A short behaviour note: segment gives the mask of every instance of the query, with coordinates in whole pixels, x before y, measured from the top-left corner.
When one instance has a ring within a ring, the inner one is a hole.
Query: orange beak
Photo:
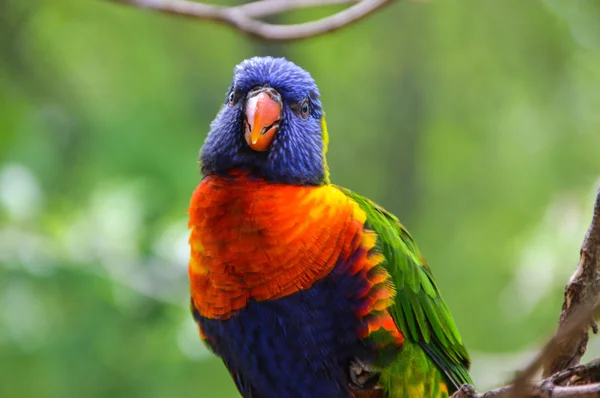
[[[246,141],[251,148],[256,151],[266,151],[271,144],[279,127],[281,118],[281,96],[274,89],[264,89],[255,94],[251,93],[246,102],[245,109],[245,137]]]

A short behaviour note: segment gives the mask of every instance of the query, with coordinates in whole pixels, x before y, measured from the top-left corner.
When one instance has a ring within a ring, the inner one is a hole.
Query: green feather
[[[416,243],[410,234],[400,223],[396,217],[369,200],[347,189],[338,188],[358,204],[367,216],[366,227],[374,231],[378,237],[377,247],[385,257],[385,261],[380,265],[387,269],[396,290],[395,302],[389,309],[390,314],[405,337],[404,347],[395,362],[382,368],[382,379],[386,381],[389,396],[402,396],[407,393],[401,393],[393,380],[402,379],[404,384],[409,382],[398,373],[406,372],[406,365],[419,366],[423,369],[431,369],[444,375],[449,388],[456,388],[465,383],[473,384],[468,372],[469,357],[450,312],[443,300],[429,268],[425,263]],[[431,386],[431,396],[437,396],[437,387]],[[424,359],[431,365],[426,365]]]
[[[409,300],[407,291],[404,289],[397,291],[396,302],[396,307],[400,304],[402,313],[400,317],[394,317],[400,319],[408,324],[410,335],[414,341],[418,341],[420,337],[420,333],[418,330],[415,317]],[[407,330],[401,330],[402,333],[406,335]]]

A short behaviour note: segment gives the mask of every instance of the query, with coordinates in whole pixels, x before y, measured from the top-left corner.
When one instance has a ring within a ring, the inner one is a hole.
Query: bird
[[[218,114],[212,122],[198,158],[202,177],[192,195],[188,211],[190,258],[188,268],[191,295],[190,308],[202,340],[224,364],[243,398],[302,398],[315,397],[348,398],[394,398],[447,397],[464,384],[471,384],[469,356],[450,312],[441,295],[431,271],[412,236],[394,215],[370,200],[346,188],[332,184],[326,159],[329,137],[319,90],[309,72],[285,58],[253,57],[238,63]]]

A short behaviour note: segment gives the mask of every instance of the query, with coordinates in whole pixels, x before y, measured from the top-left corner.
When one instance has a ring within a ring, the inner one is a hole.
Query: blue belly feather
[[[348,363],[353,357],[365,358],[371,356],[373,352],[356,337],[362,321],[354,314],[363,300],[357,296],[367,282],[359,274],[350,275],[346,271],[357,259],[362,247],[346,261],[338,261],[333,271],[325,278],[317,282],[309,289],[297,292],[283,298],[258,302],[251,298],[246,307],[227,320],[209,319],[194,311],[194,315],[214,352],[221,357],[232,374],[243,396],[255,398],[309,398],[317,397],[346,398],[350,397],[348,385]]]

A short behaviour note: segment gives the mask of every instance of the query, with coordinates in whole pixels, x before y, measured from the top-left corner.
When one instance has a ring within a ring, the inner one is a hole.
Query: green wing
[[[377,248],[384,254],[385,261],[382,265],[388,270],[396,289],[395,303],[388,311],[406,338],[419,345],[445,374],[456,388],[466,383],[472,384],[468,371],[469,357],[450,312],[443,300],[431,272],[409,232],[402,226],[396,217],[371,201],[349,190],[337,187],[359,205],[367,215],[367,227],[375,232],[378,236]]]

